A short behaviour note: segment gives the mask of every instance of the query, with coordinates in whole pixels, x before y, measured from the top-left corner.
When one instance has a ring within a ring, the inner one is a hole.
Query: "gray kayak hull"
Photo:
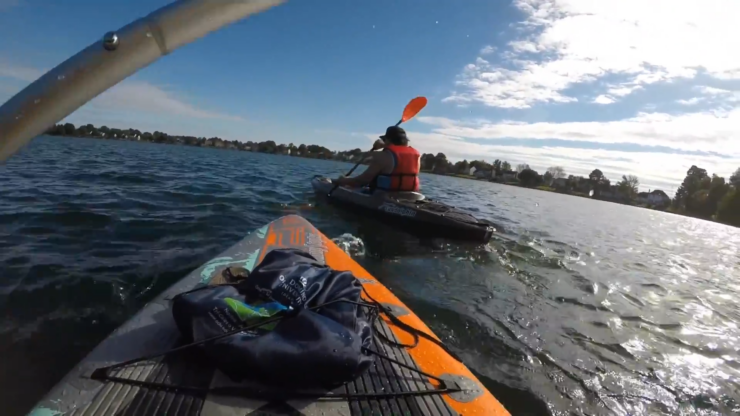
[[[412,233],[428,237],[438,237],[486,243],[490,240],[494,230],[490,224],[454,207],[426,198],[421,194],[416,192],[388,193],[377,191],[371,194],[365,190],[339,187],[334,190],[334,186],[328,178],[317,176],[311,182],[314,192],[318,195],[354,211],[360,211],[364,214],[378,218],[396,225]]]

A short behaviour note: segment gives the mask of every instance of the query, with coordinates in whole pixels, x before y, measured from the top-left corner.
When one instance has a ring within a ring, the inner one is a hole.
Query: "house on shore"
[[[493,173],[492,171],[488,170],[481,170],[483,169],[474,171],[473,176],[474,176],[478,179],[488,179],[492,177]]]
[[[639,202],[650,205],[658,207],[665,207],[669,205],[671,201],[671,199],[664,191],[660,190],[655,190],[647,192],[639,192],[637,198]]]
[[[505,170],[507,171],[501,171],[500,177],[502,182],[513,182],[517,181],[518,172],[510,170]]]
[[[518,181],[517,177],[518,173],[515,171],[509,170],[504,171],[497,172],[491,172],[490,180],[496,182],[501,183],[514,182]]]
[[[614,202],[623,203],[629,203],[630,199],[629,196],[624,193],[623,192],[618,185],[611,185],[607,188],[603,189],[599,189],[599,192],[594,194],[593,198],[603,200]]]
[[[568,179],[566,178],[556,178],[551,181],[549,185],[551,187],[559,190],[563,190],[567,189],[568,185]]]

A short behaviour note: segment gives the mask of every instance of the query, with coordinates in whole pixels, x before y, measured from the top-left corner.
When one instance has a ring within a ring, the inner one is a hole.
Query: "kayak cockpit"
[[[385,192],[386,197],[392,198],[403,201],[420,201],[425,200],[425,196],[418,192]]]

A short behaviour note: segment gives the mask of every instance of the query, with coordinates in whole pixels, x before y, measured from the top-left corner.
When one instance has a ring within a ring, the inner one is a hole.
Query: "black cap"
[[[392,141],[402,139],[408,140],[406,134],[405,130],[400,127],[396,126],[391,126],[386,129],[386,133],[379,137],[384,140],[387,139]]]

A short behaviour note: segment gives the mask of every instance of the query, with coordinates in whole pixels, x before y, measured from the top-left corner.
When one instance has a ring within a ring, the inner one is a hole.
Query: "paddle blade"
[[[427,102],[427,97],[417,97],[412,99],[406,107],[403,112],[403,116],[402,117],[401,122],[405,122],[411,119],[417,114],[426,106]]]

